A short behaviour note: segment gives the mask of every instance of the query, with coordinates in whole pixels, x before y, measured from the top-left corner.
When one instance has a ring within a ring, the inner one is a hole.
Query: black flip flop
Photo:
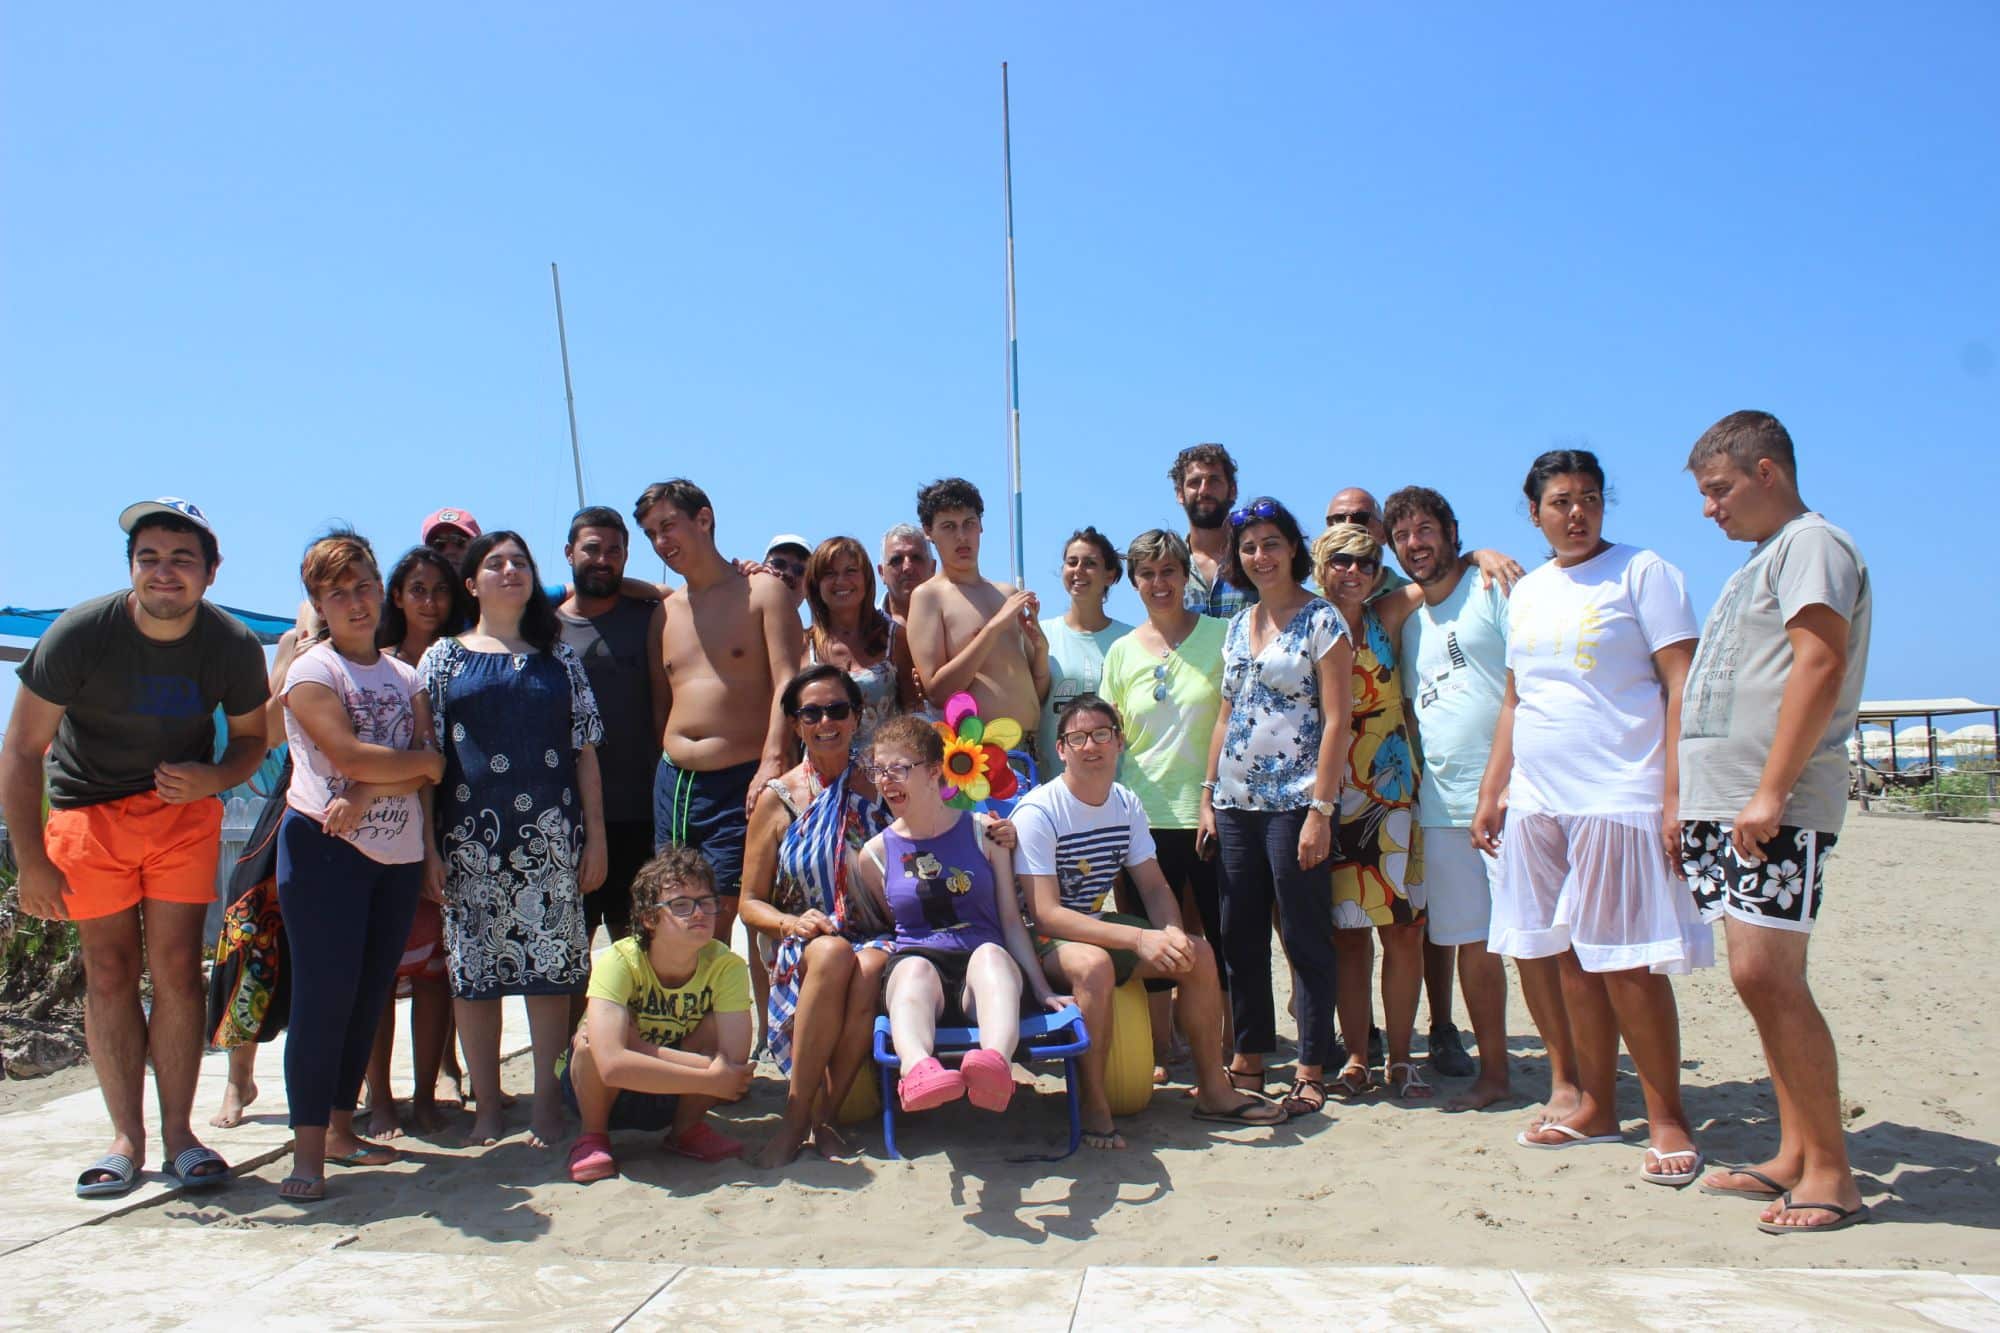
[[[1700,1183],[1699,1188],[1701,1192],[1712,1195],[1728,1197],[1740,1197],[1760,1201],[1779,1200],[1785,1193],[1785,1189],[1771,1177],[1757,1170],[1747,1167],[1715,1164],[1715,1170],[1735,1175],[1747,1176],[1762,1183],[1767,1189],[1732,1188],[1712,1185],[1705,1180]]]
[[[1226,1111],[1213,1111],[1196,1108],[1191,1117],[1198,1121],[1231,1125],[1238,1127],[1270,1127],[1284,1123],[1289,1117],[1283,1108],[1259,1098],[1252,1098]],[[1250,1113],[1265,1107],[1276,1113],[1274,1118],[1259,1119],[1251,1117]]]
[[[1806,1209],[1825,1211],[1835,1215],[1835,1221],[1810,1225],[1789,1226],[1774,1222],[1759,1221],[1758,1228],[1763,1233],[1774,1235],[1813,1234],[1837,1231],[1869,1221],[1871,1217],[1871,1210],[1866,1204],[1850,1209],[1826,1202],[1795,1202],[1788,1191],[1781,1196],[1787,1210]]]

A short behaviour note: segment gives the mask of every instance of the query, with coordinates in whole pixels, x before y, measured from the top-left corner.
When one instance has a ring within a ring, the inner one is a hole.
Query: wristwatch
[[[1316,799],[1310,799],[1309,804],[1311,810],[1329,818],[1333,817],[1337,809],[1333,802]]]

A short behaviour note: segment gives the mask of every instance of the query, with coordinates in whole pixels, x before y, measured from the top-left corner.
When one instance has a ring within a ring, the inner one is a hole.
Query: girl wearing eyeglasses
[[[1003,1111],[1014,1090],[1011,1059],[1018,1040],[1023,982],[1039,1005],[1058,1010],[1071,1000],[1050,991],[1023,918],[1009,850],[994,839],[985,815],[946,806],[942,792],[943,741],[936,726],[907,715],[886,722],[876,737],[872,775],[894,820],[850,864],[893,920],[895,953],[884,976],[883,1000],[902,1073],[897,1096],[904,1111],[925,1110],[964,1097],[983,1110]],[[982,1044],[964,1056],[958,1069],[945,1068],[933,1055],[938,1025],[977,1025]]]
[[[1338,1009],[1347,1060],[1335,1083],[1348,1096],[1364,1095],[1372,1085],[1367,1055],[1371,1014],[1369,929],[1382,938],[1386,1055],[1384,1081],[1400,1099],[1423,1099],[1435,1095],[1410,1057],[1414,1026],[1423,977],[1423,910],[1420,830],[1415,821],[1416,771],[1396,668],[1400,632],[1421,593],[1412,585],[1371,601],[1381,567],[1381,547],[1366,527],[1348,522],[1328,529],[1314,541],[1313,560],[1317,581],[1354,634],[1350,727],[1332,862],[1335,952],[1339,960]]]
[[[1191,566],[1188,548],[1180,535],[1155,528],[1132,540],[1125,557],[1147,620],[1112,645],[1105,658],[1100,691],[1124,720],[1125,747],[1119,780],[1141,800],[1156,847],[1161,870],[1179,900],[1183,921],[1214,943],[1222,936],[1213,842],[1199,836],[1207,751],[1221,704],[1223,645],[1229,622],[1191,610],[1183,603]]]
[[[1228,961],[1237,1045],[1230,1076],[1241,1090],[1262,1092],[1265,1057],[1277,1044],[1270,976],[1270,920],[1275,903],[1282,938],[1297,980],[1299,1052],[1290,1093],[1282,1103],[1290,1116],[1310,1115],[1325,1106],[1324,1058],[1332,1050],[1335,980],[1329,852],[1345,763],[1354,650],[1347,626],[1334,606],[1304,588],[1311,560],[1295,517],[1280,502],[1264,496],[1231,513],[1230,582],[1255,587],[1260,600],[1231,617],[1224,644],[1221,702],[1209,749],[1200,831],[1220,838],[1223,950]]]

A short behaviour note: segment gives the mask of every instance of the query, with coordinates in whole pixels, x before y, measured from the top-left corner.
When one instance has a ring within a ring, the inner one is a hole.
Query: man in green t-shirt
[[[583,1185],[618,1173],[607,1133],[612,1129],[668,1130],[663,1148],[708,1163],[741,1154],[743,1145],[719,1132],[704,1119],[712,1106],[741,1097],[749,1085],[751,1028],[749,975],[746,963],[713,935],[719,903],[713,870],[699,851],[671,844],[639,871],[632,884],[632,933],[596,957],[589,979],[584,1020],[557,1071],[566,1101],[581,1115],[582,1129],[567,1159],[572,1180]]]

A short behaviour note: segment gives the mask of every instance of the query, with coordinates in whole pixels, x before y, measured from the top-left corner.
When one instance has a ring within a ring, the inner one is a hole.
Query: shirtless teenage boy
[[[714,934],[726,942],[735,920],[750,797],[785,768],[785,721],[775,695],[804,654],[801,626],[785,585],[774,576],[744,576],[716,551],[713,508],[703,489],[683,478],[649,485],[635,503],[634,517],[663,561],[686,582],[681,595],[667,598],[654,693],[655,720],[661,725],[663,753],[654,782],[654,835],[657,848],[676,843],[699,849],[715,870],[715,889],[722,899]]]
[[[917,588],[910,598],[908,641],[925,697],[940,707],[960,690],[972,693],[983,721],[1006,716],[1019,724],[1024,732],[1023,751],[1035,752],[1035,730],[1050,683],[1047,642],[1038,625],[1039,603],[1034,594],[985,579],[978,566],[984,500],[970,481],[949,477],[926,486],[917,494],[918,519],[937,552],[938,573]]]

